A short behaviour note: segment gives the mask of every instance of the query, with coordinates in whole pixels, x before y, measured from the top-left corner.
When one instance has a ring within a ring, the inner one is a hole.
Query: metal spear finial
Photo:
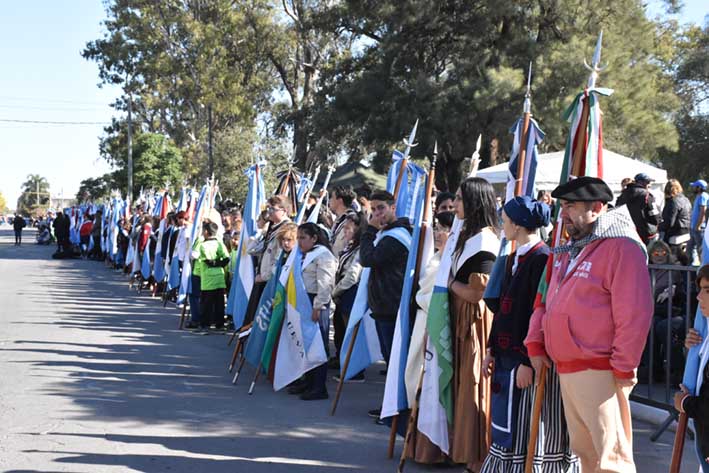
[[[404,143],[406,146],[403,159],[407,159],[410,153],[410,149],[418,145],[418,143],[414,143],[415,138],[418,124],[419,120],[417,119],[411,132],[408,139],[404,139]]]
[[[529,64],[528,75],[527,86],[526,90],[524,103],[523,110],[524,113],[531,113],[531,82],[532,64],[531,60]]]
[[[601,30],[598,37],[591,65],[588,64],[584,58],[584,64],[587,69],[591,71],[588,82],[588,88],[594,88],[597,79],[600,72],[606,69],[608,65],[601,66],[601,57],[602,45],[603,31]]]
[[[433,154],[431,162],[431,168],[432,170],[436,168],[436,165],[438,157],[438,152],[437,139],[434,143],[434,147]]]

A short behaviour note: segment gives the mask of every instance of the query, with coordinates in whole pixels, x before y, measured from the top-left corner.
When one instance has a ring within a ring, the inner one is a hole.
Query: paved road
[[[224,335],[199,335],[177,330],[179,316],[174,308],[163,309],[157,301],[128,290],[125,277],[94,262],[78,260],[56,261],[50,258],[53,248],[11,244],[11,231],[0,229],[0,395],[0,470],[8,473],[91,472],[187,472],[192,473],[361,471],[394,473],[395,462],[384,458],[389,429],[374,424],[364,413],[377,405],[384,383],[377,366],[370,368],[366,385],[347,385],[337,416],[329,417],[329,401],[303,402],[260,383],[253,397],[245,393],[254,370],[248,369],[239,384],[232,387],[226,365],[230,352]],[[647,440],[650,425],[635,423],[636,454],[639,472],[666,472],[673,438],[667,433],[654,445]],[[698,469],[691,454],[686,453],[683,471],[695,473]],[[408,464],[408,472],[431,472],[441,470]],[[30,243],[35,235],[27,231],[26,240]]]

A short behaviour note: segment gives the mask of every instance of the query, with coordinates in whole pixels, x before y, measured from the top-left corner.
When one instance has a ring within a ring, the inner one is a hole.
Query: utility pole
[[[128,117],[127,140],[127,152],[128,150],[127,159],[127,198],[131,206],[132,204],[133,176],[133,167],[132,144],[132,98],[129,92],[128,97]]]
[[[40,205],[40,195],[39,180],[36,180],[36,195],[37,203],[36,201],[38,208]]]
[[[214,164],[213,155],[212,132],[212,109],[211,104],[208,107],[208,157],[209,175],[212,176],[214,175]]]

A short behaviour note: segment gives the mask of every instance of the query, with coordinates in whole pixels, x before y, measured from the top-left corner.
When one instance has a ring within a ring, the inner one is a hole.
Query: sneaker
[[[382,409],[375,409],[368,411],[368,416],[373,418],[378,419],[380,418],[381,410]]]
[[[300,399],[303,400],[307,401],[316,400],[324,400],[329,398],[327,391],[321,392],[314,392],[310,391],[308,392],[304,392],[304,393],[300,395]]]
[[[200,329],[200,326],[197,324],[193,322],[188,322],[184,327],[184,328],[189,329]]]
[[[360,372],[349,380],[345,380],[344,383],[348,384],[353,383],[364,383],[365,381],[365,377],[363,372]],[[336,375],[332,378],[335,382],[340,383],[340,375]]]

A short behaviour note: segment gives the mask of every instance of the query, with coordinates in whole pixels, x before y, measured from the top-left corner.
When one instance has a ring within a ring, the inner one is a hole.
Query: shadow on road
[[[396,463],[385,458],[388,429],[374,424],[365,413],[380,404],[384,378],[378,375],[379,365],[371,368],[367,385],[347,385],[336,417],[329,416],[330,401],[303,402],[282,392],[274,393],[270,385],[261,380],[253,397],[245,394],[255,370],[246,368],[238,385],[234,387],[226,367],[231,351],[224,335],[200,335],[177,329],[179,314],[174,307],[163,308],[158,300],[129,291],[126,277],[96,262],[81,260],[50,261],[51,268],[30,276],[20,296],[52,308],[52,313],[30,312],[10,323],[38,328],[36,332],[52,336],[24,337],[0,348],[2,352],[11,356],[7,363],[31,366],[31,376],[41,379],[40,394],[68,399],[78,408],[67,414],[72,422],[101,424],[105,433],[78,433],[70,431],[49,431],[42,435],[73,445],[111,443],[109,451],[29,450],[24,453],[52,455],[55,463],[94,466],[97,472],[104,466],[120,466],[139,471],[219,472],[330,471],[356,469],[371,472],[392,472]],[[51,252],[45,247],[26,251],[2,250],[0,258],[16,255],[16,259],[46,259]],[[406,471],[428,471],[412,464]],[[330,395],[336,391],[333,382],[329,382]],[[128,445],[115,451],[115,444]],[[136,426],[127,431],[125,425]]]

